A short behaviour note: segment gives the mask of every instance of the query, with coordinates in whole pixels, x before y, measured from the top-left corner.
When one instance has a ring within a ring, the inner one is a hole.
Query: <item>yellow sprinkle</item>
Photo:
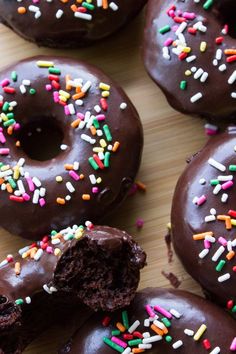
[[[105,91],[109,91],[110,89],[110,85],[100,82],[102,83],[99,84],[99,88]]]
[[[38,67],[42,67],[46,68],[53,67],[54,65],[54,63],[49,61],[45,61],[39,60],[41,61],[37,61],[37,63],[36,63]]]
[[[195,334],[193,338],[195,341],[198,341],[206,330],[207,328],[208,327],[204,324],[202,324]]]
[[[100,177],[98,177],[96,181],[99,185],[102,181],[102,178]]]
[[[190,53],[191,52],[191,48],[189,47],[185,47],[181,50],[186,53]]]
[[[77,230],[75,234],[75,239],[77,239],[77,240],[81,238],[83,235],[83,231],[81,230]]]
[[[57,256],[61,254],[61,250],[59,248],[55,248],[54,253],[55,256]]]
[[[231,219],[231,225],[236,226],[236,219]]]
[[[5,165],[1,167],[1,171],[8,171],[6,170],[10,169],[10,165]]]
[[[168,230],[171,231],[171,223],[169,222],[168,221],[167,226]]]
[[[60,94],[59,98],[61,101],[66,102],[67,102],[67,98],[65,96],[61,95]]]
[[[98,153],[99,152],[104,152],[104,148],[100,147],[96,147],[92,149],[94,150],[93,151]]]
[[[63,90],[60,90],[59,93],[59,95],[66,97],[68,99],[72,96],[67,92]]]
[[[16,166],[12,169],[14,170],[13,177],[15,180],[18,180],[20,175],[19,167],[17,166]]]
[[[107,97],[111,94],[110,93],[109,91],[103,91],[102,93],[102,97],[106,98]]]
[[[20,275],[21,269],[21,267],[20,262],[16,262],[15,265],[15,273],[16,275]]]
[[[200,45],[200,50],[201,52],[205,52],[207,48],[207,43],[204,41],[202,41]]]
[[[1,117],[3,121],[7,121],[8,119],[8,117],[3,113],[1,113],[0,116]]]
[[[101,144],[102,148],[105,148],[107,145],[106,141],[103,139],[100,140],[100,146]]]
[[[189,70],[186,70],[185,73],[186,76],[191,76],[192,74],[193,73]]]
[[[60,183],[60,182],[64,181],[63,180],[62,176],[56,176],[56,182]]]

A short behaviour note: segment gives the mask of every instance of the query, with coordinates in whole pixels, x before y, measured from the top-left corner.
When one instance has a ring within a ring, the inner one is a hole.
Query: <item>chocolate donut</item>
[[[0,16],[3,22],[24,38],[40,45],[52,47],[63,47],[67,48],[74,47],[81,47],[102,39],[114,33],[133,19],[139,12],[145,4],[147,0],[113,0],[72,1],[70,0],[63,1],[55,0],[49,1],[39,0],[35,1],[31,0],[0,0]]]
[[[211,138],[204,148],[192,158],[182,175],[179,179],[174,193],[171,216],[172,237],[175,250],[186,269],[193,278],[199,282],[208,296],[214,301],[228,307],[232,314],[236,314],[236,259],[235,255],[236,247],[235,229],[236,221],[236,193],[234,184],[236,167],[236,127],[230,127],[226,132]]]
[[[185,354],[193,353],[204,354],[230,353],[235,352],[236,348],[236,323],[229,315],[216,306],[202,298],[184,291],[153,288],[147,288],[137,294],[130,306],[125,310],[110,316],[111,320],[110,324],[105,327],[107,318],[100,314],[92,316],[78,331],[61,351],[58,352],[61,354],[111,354],[119,352],[124,354],[145,352],[151,354],[164,353],[166,354],[178,352]],[[118,326],[122,332],[117,328]]]
[[[19,250],[19,255],[14,258],[10,255],[0,263],[0,353],[20,353],[37,336],[58,318],[62,321],[65,315],[69,316],[79,307],[82,312],[79,316],[81,321],[88,317],[91,311],[103,310],[112,311],[128,305],[134,297],[139,281],[141,268],[145,265],[146,255],[126,232],[106,226],[94,226],[87,222],[88,229],[78,226],[69,227],[59,232],[53,231],[38,242]],[[82,306],[88,305],[91,310],[85,311]]]
[[[228,118],[234,118],[236,111],[236,48],[236,31],[235,27],[236,17],[236,4],[234,0],[201,0],[197,1],[191,0],[182,1],[178,0],[149,0],[148,5],[144,41],[144,60],[146,68],[151,77],[163,91],[168,101],[175,109],[188,114],[199,115],[211,119],[218,120]]]
[[[136,110],[120,87],[99,70],[87,64],[63,58],[36,57],[22,61],[4,70],[0,75],[0,115],[1,119],[0,136],[0,182],[1,188],[0,225],[12,233],[28,238],[35,239],[48,232],[49,229],[61,228],[88,220],[97,222],[121,203],[132,185],[140,164],[143,141],[142,127]],[[14,214],[14,223],[11,221]]]

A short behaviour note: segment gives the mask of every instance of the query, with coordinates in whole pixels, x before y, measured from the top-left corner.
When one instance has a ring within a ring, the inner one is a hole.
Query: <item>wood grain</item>
[[[144,126],[145,142],[142,164],[138,178],[148,186],[145,194],[139,193],[128,199],[125,203],[108,222],[112,225],[122,228],[133,234],[148,254],[148,265],[142,273],[140,288],[148,286],[156,286],[169,287],[171,283],[161,274],[161,270],[171,271],[181,279],[181,288],[195,292],[200,293],[199,287],[185,272],[175,256],[172,263],[168,264],[166,244],[164,240],[171,204],[171,200],[176,182],[185,165],[185,159],[201,148],[206,139],[204,135],[203,120],[186,116],[174,111],[167,103],[162,93],[150,79],[144,69],[141,58],[140,49],[142,40],[143,22],[143,14],[118,34],[90,48],[71,51],[52,50],[38,47],[20,38],[9,29],[0,24],[0,46],[1,50],[0,63],[1,68],[19,59],[39,54],[62,55],[85,60],[101,68],[118,82],[126,91],[139,111]],[[67,339],[72,330],[71,326],[68,322],[63,328],[55,327],[35,341],[24,353],[31,354],[49,354],[56,353],[57,348]],[[0,255],[3,259],[6,254],[15,252],[26,242],[18,237],[9,235],[6,231],[1,230],[0,247]],[[144,227],[139,232],[134,225],[138,217],[144,218]]]

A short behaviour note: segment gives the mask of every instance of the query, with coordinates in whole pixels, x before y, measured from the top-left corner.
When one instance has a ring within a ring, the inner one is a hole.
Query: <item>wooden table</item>
[[[121,85],[130,97],[139,112],[144,126],[145,142],[142,163],[138,178],[147,185],[147,193],[138,193],[132,197],[128,198],[124,204],[109,221],[110,225],[117,226],[130,232],[143,247],[148,254],[148,265],[143,271],[140,287],[153,286],[170,287],[169,281],[161,274],[162,270],[175,273],[181,281],[181,288],[198,293],[201,292],[198,286],[185,272],[175,255],[172,263],[168,265],[167,250],[164,238],[169,217],[173,191],[177,180],[185,165],[185,159],[202,147],[206,139],[204,132],[202,120],[183,115],[173,110],[167,103],[165,98],[159,89],[150,79],[144,69],[141,58],[140,50],[143,28],[143,14],[131,24],[118,34],[90,48],[71,51],[54,50],[41,48],[20,38],[9,29],[0,24],[0,46],[1,50],[0,63],[1,68],[19,59],[39,54],[64,55],[85,60],[101,68]],[[24,352],[28,354],[49,354],[56,353],[57,348],[68,338],[72,330],[69,323],[62,328],[58,327],[52,329],[37,340]],[[5,258],[6,254],[13,253],[28,242],[17,237],[9,235],[6,231],[1,230],[0,251],[0,257]],[[135,224],[138,217],[145,219],[142,230],[137,230]]]

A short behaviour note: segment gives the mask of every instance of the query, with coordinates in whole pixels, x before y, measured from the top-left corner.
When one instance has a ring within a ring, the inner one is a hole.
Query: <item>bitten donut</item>
[[[9,255],[0,264],[0,352],[7,354],[20,353],[37,336],[57,319],[63,322],[64,316],[71,316],[72,311],[84,311],[79,314],[80,321],[89,316],[91,311],[103,310],[108,311],[113,311],[129,304],[134,297],[140,279],[140,270],[145,264],[146,256],[143,251],[126,232],[106,226],[94,226],[87,222],[87,229],[82,226],[69,227],[59,232],[53,231],[48,236],[44,236],[42,240],[19,250],[19,255],[15,257]],[[85,303],[88,307],[87,311],[82,307]]]
[[[102,39],[112,34],[132,20],[139,12],[148,0],[113,0],[79,0],[75,1],[69,0],[52,0],[48,1],[42,0],[0,0],[0,17],[3,23],[7,25],[23,37],[40,45],[52,47],[81,47]]]
[[[208,296],[213,300],[228,308],[234,316],[236,312],[236,242],[235,232],[236,220],[236,198],[235,183],[236,161],[236,127],[231,127],[226,132],[212,138],[198,154],[194,155],[177,183],[174,195],[171,215],[172,237],[175,250],[186,269],[193,278],[199,282]]]
[[[183,1],[177,0],[172,1],[150,0],[148,5],[144,41],[144,60],[146,68],[151,77],[162,89],[169,103],[177,110],[181,112],[218,120],[228,118],[235,118],[236,108],[236,33],[235,25],[236,19],[236,4],[234,0],[187,0]]]
[[[90,317],[86,322],[59,353],[62,354],[110,354],[121,353],[126,354],[143,352],[152,354],[163,353],[167,354],[178,353],[187,354],[191,353],[198,354],[206,354],[231,353],[236,351],[236,322],[231,318],[222,310],[204,299],[190,293],[184,291],[152,288],[147,288],[138,293],[130,306],[126,309],[108,317],[100,314]]]
[[[1,188],[0,225],[12,233],[28,238],[35,239],[52,229],[90,220],[96,222],[113,210],[124,199],[133,183],[140,163],[143,141],[142,127],[136,110],[121,88],[99,70],[89,65],[72,60],[59,58],[36,57],[14,64],[0,73],[0,182]]]

